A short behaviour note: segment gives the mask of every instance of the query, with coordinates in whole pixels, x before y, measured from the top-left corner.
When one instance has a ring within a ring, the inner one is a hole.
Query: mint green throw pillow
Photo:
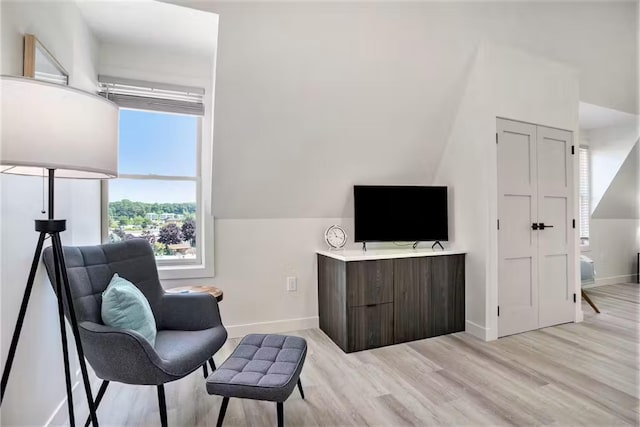
[[[104,324],[115,328],[133,330],[139,333],[154,346],[157,332],[155,320],[149,302],[139,289],[129,281],[114,274],[107,288],[102,294],[102,300],[101,315]]]

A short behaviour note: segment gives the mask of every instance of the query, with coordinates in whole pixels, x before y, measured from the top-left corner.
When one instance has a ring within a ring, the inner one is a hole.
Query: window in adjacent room
[[[581,146],[579,150],[579,210],[580,220],[579,227],[581,245],[588,245],[589,243],[590,206],[590,157],[589,148],[585,146]]]
[[[203,208],[201,185],[201,157],[202,122],[198,108],[188,97],[188,93],[174,88],[170,91],[157,89],[144,86],[106,84],[101,82],[101,92],[120,105],[119,138],[119,178],[106,181],[107,190],[103,198],[106,202],[106,236],[105,240],[118,241],[138,237],[148,240],[154,252],[159,266],[177,266],[201,263],[202,252]]]

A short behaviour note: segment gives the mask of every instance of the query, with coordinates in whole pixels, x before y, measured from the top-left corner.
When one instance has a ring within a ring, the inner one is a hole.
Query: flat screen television
[[[425,241],[448,241],[448,218],[447,187],[441,186],[381,186],[355,185],[354,192],[355,242]]]

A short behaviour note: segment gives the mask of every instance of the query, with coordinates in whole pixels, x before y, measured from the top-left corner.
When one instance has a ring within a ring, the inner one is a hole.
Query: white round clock
[[[325,240],[330,247],[330,248],[337,249],[342,248],[346,243],[347,239],[347,235],[343,228],[337,225],[331,225],[325,232]]]

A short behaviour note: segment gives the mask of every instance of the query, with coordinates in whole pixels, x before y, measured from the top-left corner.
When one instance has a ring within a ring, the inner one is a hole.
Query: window
[[[103,194],[105,218],[103,228],[106,241],[118,241],[138,237],[145,238],[152,245],[159,268],[205,267],[203,262],[205,226],[210,227],[212,222],[204,218],[201,165],[203,98],[203,89],[173,86],[119,79],[100,77],[100,93],[120,105],[119,138],[119,178],[105,181]]]
[[[580,240],[582,245],[589,245],[589,239],[590,207],[590,157],[589,148],[585,146],[581,146],[579,150],[579,205],[580,225],[579,223]]]
[[[166,262],[199,262],[197,231],[201,228],[199,210],[200,200],[199,193],[200,178],[198,162],[200,131],[200,118],[195,116],[127,109],[120,109],[119,178],[109,181],[108,201],[109,241],[116,241],[133,237],[142,237],[150,241],[159,264]]]

